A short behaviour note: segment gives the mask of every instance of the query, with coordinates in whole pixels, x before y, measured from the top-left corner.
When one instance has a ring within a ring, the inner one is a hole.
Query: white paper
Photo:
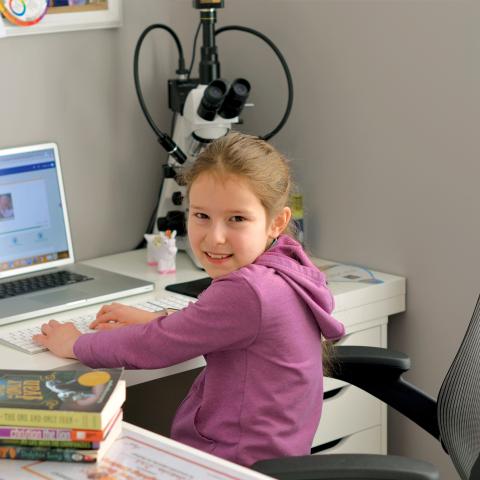
[[[384,282],[373,275],[373,272],[364,267],[354,265],[342,264],[334,264],[322,268],[327,278],[328,282],[353,282],[371,284],[383,283]]]
[[[166,438],[124,423],[124,429],[119,438],[113,445],[99,464],[80,464],[57,462],[43,462],[8,460],[0,460],[0,480],[31,480],[35,479],[52,480],[85,480],[89,479],[128,480],[133,479],[142,480],[265,480],[270,478],[248,469],[170,440]]]

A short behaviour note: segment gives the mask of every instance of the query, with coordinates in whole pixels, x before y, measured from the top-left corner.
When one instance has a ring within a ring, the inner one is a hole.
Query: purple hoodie
[[[321,414],[323,395],[321,336],[331,340],[344,335],[344,327],[330,315],[334,305],[332,295],[326,286],[325,277],[309,259],[299,244],[288,236],[281,236],[275,244],[252,264],[214,280],[209,288],[200,295],[199,300],[183,310],[143,325],[135,325],[111,331],[81,336],[75,343],[74,351],[79,360],[92,367],[163,368],[204,354],[207,365],[198,377],[176,413],[172,428],[172,438],[223,458],[248,466],[261,459],[308,454]]]

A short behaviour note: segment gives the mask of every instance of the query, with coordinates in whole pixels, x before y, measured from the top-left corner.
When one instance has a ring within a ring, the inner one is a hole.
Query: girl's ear
[[[289,223],[291,218],[291,209],[288,207],[284,207],[273,219],[270,225],[269,234],[272,238],[277,238],[285,229]]]

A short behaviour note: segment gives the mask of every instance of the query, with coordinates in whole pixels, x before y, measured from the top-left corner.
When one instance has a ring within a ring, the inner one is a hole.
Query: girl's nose
[[[213,223],[209,231],[209,240],[214,244],[222,244],[226,242],[226,233],[225,229],[223,225],[219,223]]]

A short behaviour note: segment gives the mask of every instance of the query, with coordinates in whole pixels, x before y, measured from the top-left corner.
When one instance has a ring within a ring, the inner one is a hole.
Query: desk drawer
[[[322,417],[313,442],[314,446],[335,440],[372,427],[382,423],[381,407],[381,403],[369,394],[351,385],[346,385],[335,395],[329,398],[324,401]]]
[[[373,327],[347,334],[335,343],[335,345],[361,345],[366,346],[379,347],[382,345],[381,336],[381,326],[376,326],[378,327]]]
[[[352,453],[375,454],[382,454],[381,439],[381,426],[377,426],[342,438],[337,441],[330,447],[317,453],[318,455],[325,454],[341,454]]]

